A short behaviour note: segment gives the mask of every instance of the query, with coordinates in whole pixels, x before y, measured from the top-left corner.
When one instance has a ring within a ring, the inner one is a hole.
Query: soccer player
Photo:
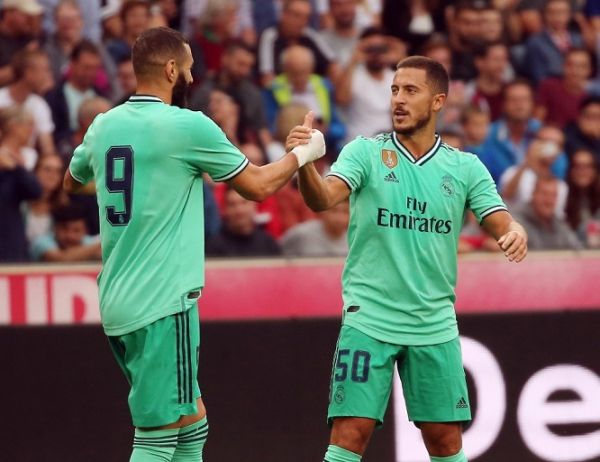
[[[448,95],[448,75],[440,64],[428,58],[414,56],[399,62],[391,87],[391,110],[393,131],[370,138],[358,137],[346,146],[324,180],[310,164],[299,170],[299,185],[305,201],[314,211],[327,210],[350,196],[349,252],[343,274],[343,320],[333,364],[328,420],[332,427],[330,441],[324,460],[328,462],[360,462],[374,428],[381,425],[391,391],[394,367],[398,367],[409,417],[420,429],[432,462],[463,462],[467,460],[462,450],[462,422],[470,420],[471,415],[454,310],[458,238],[466,208],[471,208],[486,231],[496,238],[509,261],[521,262],[527,251],[527,237],[522,227],[512,219],[497,192],[491,176],[477,157],[445,145],[435,131],[436,119]],[[288,135],[287,149],[295,148],[311,135],[309,127],[297,126]]]
[[[186,88],[192,81],[191,70],[193,60],[190,48],[181,34],[165,27],[145,31],[134,44],[132,58],[138,85],[137,92],[127,103],[96,117],[73,157],[63,183],[68,191],[81,191],[86,183],[94,180],[100,213],[103,268],[98,280],[102,324],[116,359],[130,384],[129,405],[135,430],[131,462],[200,461],[208,430],[206,415],[197,380],[199,339],[197,300],[204,284],[203,199],[202,173],[207,173],[216,181],[225,181],[246,198],[259,201],[283,186],[301,166],[322,156],[326,150],[322,134],[314,130],[311,144],[296,148],[277,162],[261,167],[255,166],[229,142],[217,125],[201,113],[180,108]]]

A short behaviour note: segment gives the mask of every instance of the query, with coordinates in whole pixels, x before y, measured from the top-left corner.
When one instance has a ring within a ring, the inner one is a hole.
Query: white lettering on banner
[[[95,278],[91,276],[54,276],[52,280],[52,296],[53,322],[56,324],[71,324],[75,322],[75,308],[74,303],[77,298],[82,301],[84,310],[82,322],[87,323],[99,323],[100,319],[97,284]]]
[[[470,338],[461,337],[461,344],[464,367],[470,372],[474,382],[478,399],[477,414],[473,415],[472,424],[463,436],[465,454],[470,458],[478,457],[487,451],[495,441],[502,427],[506,408],[506,399],[505,386],[500,367],[492,353],[481,343]],[[394,413],[396,428],[396,456],[397,462],[426,462],[430,460],[422,440],[420,432],[408,419],[400,381],[395,373],[394,384]]]
[[[526,445],[539,457],[552,462],[571,462],[595,460],[600,456],[600,430],[582,435],[556,435],[547,426],[554,424],[600,424],[600,377],[590,370],[579,365],[562,364],[545,368],[533,375],[526,383],[520,397],[518,407],[518,425]],[[548,402],[549,395],[560,390],[571,390],[579,396],[579,400]]]
[[[28,276],[25,280],[25,299],[26,303],[25,322],[28,324],[48,324],[47,293],[47,279],[43,276]]]
[[[8,278],[0,278],[0,325],[9,324],[11,321],[10,299],[9,282]]]

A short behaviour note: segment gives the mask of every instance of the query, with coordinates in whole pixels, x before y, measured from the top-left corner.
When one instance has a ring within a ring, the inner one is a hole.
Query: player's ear
[[[175,60],[171,59],[165,65],[165,73],[167,78],[169,82],[174,83],[177,79],[178,72],[178,68],[176,63]]]
[[[435,112],[439,112],[443,107],[445,103],[447,96],[447,95],[443,93],[439,93],[439,94],[434,95],[432,103],[432,110]]]

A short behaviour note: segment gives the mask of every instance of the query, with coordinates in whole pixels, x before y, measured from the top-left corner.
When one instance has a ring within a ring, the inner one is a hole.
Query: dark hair
[[[504,101],[509,90],[514,87],[519,86],[524,86],[528,88],[534,98],[535,94],[534,88],[530,82],[530,81],[524,78],[517,78],[504,85],[502,92],[501,99]]]
[[[146,77],[153,74],[157,70],[157,66],[162,68],[167,61],[173,59],[177,62],[182,62],[185,51],[184,46],[187,42],[183,35],[178,31],[165,27],[159,27],[146,30],[137,38],[133,46],[132,53],[132,59],[134,70],[137,78]]]
[[[454,7],[454,18],[464,11],[469,11],[473,10],[477,11],[481,11],[489,7],[488,3],[484,0],[459,0]]]
[[[493,47],[501,46],[507,49],[507,47],[505,43],[501,41],[496,41],[489,43],[479,44],[475,47],[473,51],[473,55],[475,59],[481,58],[485,58]]]
[[[566,178],[568,189],[568,194],[565,206],[565,211],[566,219],[573,230],[577,230],[581,222],[581,209],[582,203],[587,202],[592,216],[600,209],[600,167],[596,159],[592,150],[581,146],[574,150],[571,156]],[[574,157],[579,152],[589,152],[594,160],[594,167],[596,171],[596,177],[591,185],[587,189],[583,190],[579,188],[573,183],[572,176],[572,172],[574,168]]]
[[[244,41],[240,39],[234,39],[227,43],[225,50],[225,54],[231,54],[238,50],[242,50],[246,52],[254,55],[255,53],[254,49]]]
[[[570,9],[572,10],[573,8],[572,4],[570,0],[545,0],[542,10],[545,12],[549,5],[556,2],[562,2],[568,4]]]
[[[130,10],[134,9],[135,7],[142,6],[146,8],[149,14],[151,6],[149,1],[145,0],[125,0],[122,4],[120,12],[120,17],[122,21],[125,21],[125,17],[126,17]]]
[[[82,205],[78,204],[70,204],[55,208],[52,212],[52,217],[55,224],[62,224],[70,222],[82,220],[85,221],[86,217],[85,209]]]
[[[359,36],[359,40],[374,36],[382,36],[386,35],[384,29],[372,26],[364,29]]]
[[[92,54],[96,56],[100,56],[100,52],[97,46],[91,41],[86,39],[82,39],[73,49],[70,57],[72,61],[76,61],[80,58],[83,53],[87,53]]]
[[[581,102],[579,106],[579,110],[580,112],[584,110],[587,106],[594,105],[600,105],[600,96],[592,95],[585,97]]]
[[[449,90],[449,77],[445,68],[438,62],[430,58],[422,56],[411,56],[400,61],[395,69],[411,68],[424,70],[426,72],[426,76],[428,83],[435,93],[443,93],[447,95]]]
[[[26,70],[31,64],[34,59],[38,57],[43,56],[47,57],[46,51],[41,50],[37,50],[23,49],[14,55],[11,61],[11,66],[13,70],[14,76],[14,80],[17,81],[23,78]]]

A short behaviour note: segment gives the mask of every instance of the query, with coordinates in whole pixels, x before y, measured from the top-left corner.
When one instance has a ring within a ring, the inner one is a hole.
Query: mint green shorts
[[[192,415],[198,413],[196,399],[201,395],[198,384],[199,324],[198,310],[195,303],[191,308],[183,312],[168,316],[140,329],[124,335],[108,337],[109,343],[115,357],[131,386],[128,401],[133,423],[137,427],[146,428],[163,426],[176,422],[182,415]]]
[[[349,326],[342,326],[335,354],[331,382],[328,415],[329,424],[337,417],[361,417],[375,419],[378,425],[382,425],[392,388],[394,368],[397,367],[401,381],[409,419],[414,422],[446,422],[467,421],[471,419],[470,405],[461,354],[459,338],[441,344],[428,346],[402,346],[381,342]]]

